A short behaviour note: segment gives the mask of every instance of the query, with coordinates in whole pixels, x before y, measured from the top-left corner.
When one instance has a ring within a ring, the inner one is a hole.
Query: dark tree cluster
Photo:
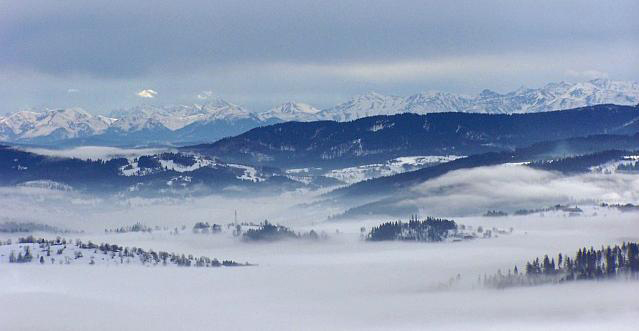
[[[451,220],[428,217],[422,221],[418,220],[414,215],[409,222],[396,221],[383,223],[376,227],[373,227],[367,237],[368,241],[387,241],[391,240],[432,242],[441,241],[448,237],[451,233],[457,231],[457,224]]]
[[[284,226],[270,223],[266,220],[255,229],[249,229],[242,234],[242,239],[246,241],[275,241],[287,239],[308,239],[313,240],[326,239],[329,237],[324,233],[319,234],[314,230],[304,233],[297,233]]]
[[[634,279],[639,279],[639,243],[624,243],[620,246],[609,247],[597,249],[591,248],[583,248],[578,250],[574,257],[565,256],[558,254],[557,259],[546,256],[542,259],[538,258],[532,261],[527,262],[524,270],[520,270],[516,267],[505,274],[500,271],[496,274],[488,277],[484,277],[484,286],[496,288],[504,288],[516,286],[527,286],[583,280],[599,280],[623,277]]]

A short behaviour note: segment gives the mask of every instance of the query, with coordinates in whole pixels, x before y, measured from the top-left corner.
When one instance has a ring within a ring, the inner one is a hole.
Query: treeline
[[[328,237],[327,233],[322,232],[318,234],[316,231],[312,230],[308,232],[301,233],[297,233],[286,227],[281,225],[269,223],[266,219],[265,221],[259,224],[257,228],[252,228],[243,233],[242,238],[245,241],[275,241],[287,239],[303,239],[314,240],[327,239]]]
[[[626,155],[632,154],[636,154],[635,152],[631,152],[620,150],[610,150],[591,154],[575,156],[558,159],[537,161],[531,162],[528,166],[538,169],[553,171],[558,171],[564,173],[575,173],[588,172],[590,168],[596,166],[612,161],[623,160]]]
[[[518,286],[528,286],[555,283],[560,283],[581,280],[597,280],[619,278],[626,278],[639,279],[639,243],[623,243],[621,246],[617,245],[596,250],[592,246],[590,249],[584,248],[578,250],[574,257],[565,256],[558,254],[557,259],[545,255],[542,259],[538,258],[527,263],[522,271],[516,267],[506,273],[499,271],[494,275],[483,278],[483,286],[495,288],[504,288]]]
[[[366,239],[370,241],[386,241],[391,240],[432,242],[441,241],[447,238],[453,233],[457,231],[457,224],[451,220],[428,217],[422,221],[418,220],[414,215],[409,222],[396,221],[383,223],[378,226],[372,228]]]
[[[230,260],[221,260],[204,256],[197,257],[190,254],[180,254],[163,251],[146,250],[138,247],[126,247],[106,243],[96,244],[90,241],[84,242],[78,239],[73,242],[58,237],[54,240],[49,240],[30,236],[17,239],[21,249],[16,253],[12,250],[9,257],[9,263],[30,263],[35,257],[41,264],[48,263],[70,264],[74,260],[84,259],[85,253],[89,259],[89,264],[95,264],[95,258],[98,257],[116,264],[127,264],[137,260],[143,265],[173,265],[185,267],[251,266],[250,262],[240,263]],[[36,247],[40,250],[35,256],[33,251]],[[0,244],[11,245],[11,240]]]
[[[118,233],[139,232],[146,232],[151,233],[154,229],[139,222],[138,222],[133,225],[129,226],[123,226],[118,228],[110,229],[105,229],[105,233]],[[160,230],[161,228],[157,226],[156,225],[155,230]]]
[[[572,207],[565,205],[558,204],[547,208],[527,209],[520,209],[515,211],[513,215],[521,216],[539,213],[557,211],[567,212],[572,215],[576,215],[584,212],[579,206]]]
[[[603,203],[599,206],[606,208],[611,208],[616,209],[623,212],[628,212],[639,211],[639,205],[635,205],[630,203],[624,204],[611,204]]]
[[[12,222],[8,222],[0,223],[0,232],[5,233],[17,233],[34,232],[39,231],[39,232],[62,233],[73,233],[73,231],[68,230],[45,224],[30,222],[21,223],[10,221]]]
[[[484,217],[503,217],[508,216],[508,213],[500,210],[490,210],[483,214]]]

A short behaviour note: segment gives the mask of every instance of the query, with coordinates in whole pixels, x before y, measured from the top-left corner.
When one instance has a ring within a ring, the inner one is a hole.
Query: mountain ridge
[[[358,96],[346,102],[321,110],[302,102],[288,102],[259,113],[220,99],[214,99],[204,104],[155,106],[143,105],[112,112],[108,116],[94,115],[79,108],[49,109],[39,112],[33,110],[16,112],[0,118],[0,141],[22,143],[77,145],[83,143],[134,145],[156,144],[179,145],[214,141],[224,137],[236,135],[256,127],[290,121],[308,122],[321,120],[350,121],[365,117],[406,113],[423,114],[449,112],[500,114],[532,113],[567,109],[609,103],[624,105],[635,105],[639,103],[639,83],[633,82],[598,79],[579,83],[549,83],[540,89],[522,88],[502,94],[487,89],[474,96],[434,91],[419,93],[406,97],[388,96],[373,92]]]
[[[639,129],[635,126],[639,118],[639,108],[631,106],[599,105],[559,111],[523,114],[484,114],[451,112],[445,113],[382,115],[364,118],[348,122],[323,121],[309,122],[287,122],[253,129],[237,136],[222,139],[214,143],[183,147],[183,149],[222,158],[234,162],[274,166],[282,168],[295,168],[311,166],[336,167],[345,167],[383,161],[396,157],[416,155],[468,155],[481,153],[506,151],[544,141],[599,134],[635,134]]]

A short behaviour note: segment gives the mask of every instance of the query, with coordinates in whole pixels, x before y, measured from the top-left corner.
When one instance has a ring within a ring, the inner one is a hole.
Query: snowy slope
[[[192,105],[158,106],[145,105],[112,113],[112,116],[118,118],[113,125],[113,127],[125,132],[137,131],[154,127],[160,125],[172,131],[178,130],[196,122],[208,122],[220,120],[233,121],[250,118],[254,118],[254,115],[247,110],[237,105],[219,99],[212,102],[201,105],[196,104]]]
[[[21,111],[10,115],[0,119],[0,138],[6,140],[29,139],[54,135],[59,139],[64,139],[94,135],[104,132],[115,120],[111,118],[103,116],[95,116],[79,108],[47,110],[41,112],[25,111]]]
[[[140,157],[127,158],[127,163],[119,168],[120,175],[125,176],[145,176],[172,171],[188,175],[203,168],[207,168],[219,170],[226,170],[235,174],[235,178],[242,181],[259,182],[266,181],[265,174],[253,167],[236,164],[228,164],[215,159],[200,155],[177,154],[165,153]]]
[[[13,264],[66,265],[74,264],[78,265],[129,265],[152,266],[209,267],[246,266],[250,264],[242,264],[228,260],[221,261],[217,259],[203,256],[195,257],[190,254],[186,255],[169,252],[149,250],[132,247],[125,247],[114,244],[83,242],[78,240],[74,241],[59,238],[54,240],[37,239],[31,236],[27,236],[11,242],[0,242],[0,264],[9,263]]]
[[[389,160],[383,163],[365,165],[332,170],[325,174],[324,176],[337,179],[348,184],[351,184],[369,179],[378,177],[389,176],[430,166],[454,160],[462,156],[448,155],[443,156],[414,156],[402,157]]]

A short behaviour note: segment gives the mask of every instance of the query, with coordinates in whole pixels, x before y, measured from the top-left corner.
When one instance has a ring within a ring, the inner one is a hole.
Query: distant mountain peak
[[[500,94],[496,92],[489,89],[485,89],[481,91],[479,95],[480,98],[490,98],[499,97],[500,95]]]
[[[265,112],[257,114],[260,119],[264,121],[271,119],[277,119],[283,121],[291,121],[295,120],[300,121],[312,121],[320,119],[315,115],[320,112],[320,110],[310,105],[304,103],[289,101],[275,107]]]

